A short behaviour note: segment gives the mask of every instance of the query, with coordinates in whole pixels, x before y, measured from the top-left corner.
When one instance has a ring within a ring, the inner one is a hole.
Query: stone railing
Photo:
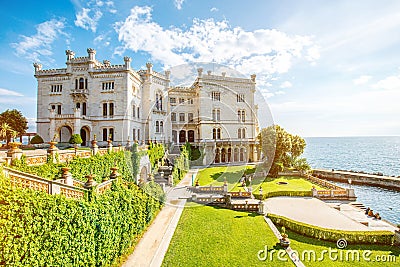
[[[83,197],[87,189],[80,187],[72,186],[65,184],[61,181],[57,180],[53,181],[44,179],[44,178],[31,174],[26,173],[5,167],[3,167],[3,171],[5,175],[10,181],[13,186],[32,189],[45,192],[49,194],[62,194],[70,198],[79,198]]]
[[[233,204],[231,205],[231,209],[236,210],[243,211],[247,211],[258,212],[260,204],[250,204],[244,203],[246,204]]]
[[[306,179],[313,183],[329,189],[338,190],[343,190],[345,189],[341,187],[327,181],[316,177],[309,174],[302,174],[301,176]]]
[[[251,198],[252,193],[250,192],[244,192],[241,191],[237,192],[231,192],[229,193],[232,198]]]
[[[49,194],[61,194],[69,198],[73,198],[78,199],[83,197],[86,192],[90,192],[90,187],[95,187],[95,191],[100,194],[111,188],[113,182],[119,174],[116,172],[118,168],[114,167],[112,169],[112,176],[109,177],[114,179],[104,181],[100,184],[96,184],[93,180],[93,176],[88,174],[88,182],[84,183],[84,182],[73,179],[69,172],[69,168],[63,168],[63,176],[65,178],[54,180],[48,180],[38,176],[32,174],[26,173],[6,167],[3,167],[3,172],[6,178],[8,178],[13,186],[41,191],[45,192]],[[72,180],[72,184],[68,184],[67,179]]]
[[[213,193],[222,194],[227,193],[228,190],[227,185],[219,186],[214,186],[211,185],[207,186],[193,186],[188,189],[195,193]]]
[[[41,165],[47,163],[47,155],[28,155],[30,156],[26,156],[26,161],[27,165]]]
[[[354,189],[342,189],[320,190],[312,189],[312,196],[323,200],[353,200],[351,201],[356,200],[356,197],[354,193]]]

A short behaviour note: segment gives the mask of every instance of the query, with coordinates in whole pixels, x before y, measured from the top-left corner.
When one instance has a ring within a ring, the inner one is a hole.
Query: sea
[[[386,137],[313,137],[305,138],[307,145],[303,155],[307,160],[312,168],[343,170],[362,171],[370,173],[382,173],[388,176],[400,176],[400,136],[390,136]],[[356,185],[352,185],[355,191],[357,197],[357,201],[374,210],[374,212],[379,212],[384,219],[396,224],[400,224],[400,191],[391,190],[382,188]],[[350,185],[340,184],[344,187],[348,187]]]

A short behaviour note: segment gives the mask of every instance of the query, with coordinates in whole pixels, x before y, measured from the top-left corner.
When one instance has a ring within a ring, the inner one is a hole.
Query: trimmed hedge
[[[300,197],[312,197],[312,193],[311,190],[307,190],[309,191],[280,191],[268,192],[263,194],[262,197],[263,200],[268,198],[281,196]],[[253,192],[254,197],[257,199],[261,198],[260,197],[260,194],[257,192]]]
[[[343,237],[348,243],[355,244],[377,244],[392,245],[394,241],[394,233],[387,231],[346,231],[323,228],[292,220],[283,216],[268,213],[267,217],[271,219],[274,223],[284,227],[302,235],[322,240],[330,241],[335,242]]]
[[[43,138],[39,135],[35,135],[31,140],[30,143],[33,144],[43,144],[44,142]]]
[[[130,248],[134,245],[162,206],[158,200],[161,196],[152,197],[134,184],[123,185],[119,183],[113,183],[112,189],[100,195],[94,195],[91,201],[68,199],[61,195],[51,195],[38,191],[11,187],[9,182],[3,176],[1,171],[0,176],[0,265],[13,266],[111,266],[122,255],[129,252]],[[154,193],[156,185],[149,185]]]
[[[179,157],[176,158],[174,162],[174,167],[172,172],[174,184],[178,184],[180,180],[182,180],[190,168],[189,155],[190,144],[186,143],[183,147],[182,145],[181,151]]]
[[[111,167],[117,165],[119,168],[118,172],[122,175],[123,179],[127,181],[135,181],[135,169],[137,171],[140,161],[137,157],[136,152],[133,153],[129,151],[120,151],[102,155],[98,154],[89,158],[84,158],[74,157],[74,159],[67,164],[71,168],[71,173],[74,179],[84,181],[88,180],[84,177],[92,172],[95,176],[94,179],[99,183],[105,177],[110,175],[111,171]],[[46,179],[52,180],[61,178],[62,173],[61,168],[67,165],[66,163],[53,164],[51,161],[46,164],[35,166],[28,166],[25,161],[26,157],[23,155],[20,160],[15,160],[11,167],[17,170],[37,175]]]

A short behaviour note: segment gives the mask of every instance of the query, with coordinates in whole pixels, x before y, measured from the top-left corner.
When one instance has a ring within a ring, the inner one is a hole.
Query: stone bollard
[[[311,190],[312,194],[312,197],[318,197],[318,192],[316,188],[315,187],[314,185]]]
[[[265,213],[264,208],[264,204],[260,199],[259,204],[258,214],[264,215]]]
[[[192,194],[191,200],[192,202],[196,202],[197,200],[197,195],[196,194]]]
[[[330,191],[330,197],[334,198],[332,197],[334,197],[334,193],[332,189]]]
[[[64,180],[64,182],[66,185],[73,186],[73,179],[72,175],[69,171],[72,169],[68,167],[62,167],[61,169],[63,173],[62,172],[62,177]]]

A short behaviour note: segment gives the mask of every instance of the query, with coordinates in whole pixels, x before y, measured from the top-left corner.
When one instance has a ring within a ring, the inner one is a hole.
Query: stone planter
[[[50,146],[49,149],[56,149],[56,146],[54,146],[58,143],[55,141],[51,141],[49,142]]]

